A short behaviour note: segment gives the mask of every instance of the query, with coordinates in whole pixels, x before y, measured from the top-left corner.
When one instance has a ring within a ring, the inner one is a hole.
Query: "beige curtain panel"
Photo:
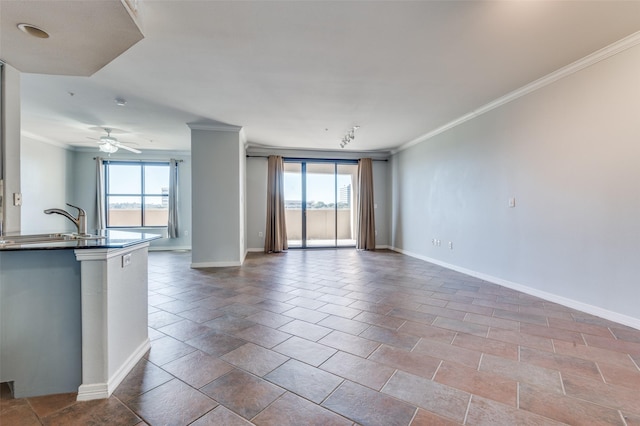
[[[267,203],[266,231],[264,253],[282,252],[288,249],[285,218],[284,197],[284,164],[282,156],[268,156]]]
[[[356,241],[356,248],[362,250],[375,250],[375,228],[374,205],[373,177],[372,166],[372,159],[368,158],[358,160],[357,187],[358,185],[357,204],[357,218]]]

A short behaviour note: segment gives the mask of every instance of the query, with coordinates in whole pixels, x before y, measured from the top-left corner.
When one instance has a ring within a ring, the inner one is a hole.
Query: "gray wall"
[[[57,208],[68,209],[75,213],[75,209],[68,208],[65,203],[74,203],[73,178],[73,153],[66,149],[23,137],[21,147],[21,179],[23,202],[21,213],[22,233],[27,234],[76,231],[76,227],[67,219],[59,215],[46,215],[42,211],[49,208]]]
[[[640,298],[638,249],[640,241],[640,129],[638,122],[640,103],[640,46],[636,46],[589,67],[395,155],[392,164],[392,197],[391,240],[394,247],[406,253],[472,273],[506,285],[548,297],[640,328]],[[509,197],[515,197],[516,208],[508,207]],[[441,246],[433,246],[432,239],[441,239]]]
[[[192,177],[193,196],[192,205],[192,217],[195,233],[192,242],[192,267],[207,267],[240,265],[244,259],[244,249],[240,255],[243,244],[243,239],[241,225],[244,221],[244,208],[241,197],[242,178],[240,174],[241,162],[245,161],[240,156],[241,150],[238,131],[212,130],[191,128]]]
[[[251,157],[247,159],[247,225],[248,251],[258,251],[264,249],[264,238],[257,235],[261,232],[265,235],[266,215],[267,167],[267,158]],[[385,161],[374,161],[373,173],[374,177],[374,199],[377,206],[375,213],[376,227],[378,234],[376,238],[376,246],[381,247],[389,246],[389,219],[390,215],[389,180],[389,163]],[[337,154],[333,152],[301,151],[288,151],[274,151],[273,154],[291,157],[314,158],[338,158],[353,159],[370,156],[364,153]],[[259,153],[253,152],[254,155],[268,155],[263,152]]]
[[[267,158],[247,158],[246,167],[246,171],[247,177],[246,181],[247,185],[247,227],[246,231],[247,235],[247,246],[249,250],[254,251],[262,250],[264,247],[264,239],[266,223],[267,181]],[[262,232],[263,237],[258,236],[259,232]]]
[[[391,207],[390,198],[390,162],[384,161],[373,161],[373,168],[374,192],[374,201],[376,206],[375,213],[375,219],[377,235],[376,238],[376,247],[381,248],[386,248],[390,246],[389,233],[390,226],[389,225]]]
[[[240,236],[240,247],[239,253],[241,261],[243,262],[247,251],[247,237],[246,233],[247,223],[246,200],[247,189],[246,162],[247,162],[244,135],[242,132],[240,136],[238,163],[239,163],[239,188],[240,192],[239,197],[239,214]]]

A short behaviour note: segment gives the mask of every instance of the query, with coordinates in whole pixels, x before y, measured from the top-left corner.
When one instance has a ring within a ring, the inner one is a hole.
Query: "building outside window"
[[[168,222],[169,162],[150,162],[104,161],[105,172],[106,222],[108,228],[137,227],[166,227]]]

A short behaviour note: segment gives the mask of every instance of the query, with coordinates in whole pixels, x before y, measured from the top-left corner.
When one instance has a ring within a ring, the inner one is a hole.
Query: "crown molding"
[[[193,130],[203,130],[220,131],[240,133],[243,129],[243,127],[215,121],[202,121],[200,122],[196,122],[186,123],[189,128]]]
[[[542,88],[570,75],[635,46],[640,44],[640,31],[639,31],[590,54],[572,63],[549,74],[490,102],[475,110],[445,124],[417,138],[403,144],[390,152],[395,154],[417,144],[432,138],[463,123]]]
[[[284,157],[328,159],[348,159],[371,158],[377,160],[387,160],[390,156],[390,151],[356,151],[334,150],[308,149],[289,148],[277,147],[257,146],[250,143],[246,151],[247,155],[252,156],[257,156],[280,155]]]

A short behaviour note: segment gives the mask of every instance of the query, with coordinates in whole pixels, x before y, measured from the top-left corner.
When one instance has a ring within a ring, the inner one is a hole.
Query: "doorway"
[[[287,226],[288,244],[290,248],[349,247],[355,247],[355,213],[357,161],[343,160],[313,160],[285,159],[284,170],[285,204],[285,214]]]

